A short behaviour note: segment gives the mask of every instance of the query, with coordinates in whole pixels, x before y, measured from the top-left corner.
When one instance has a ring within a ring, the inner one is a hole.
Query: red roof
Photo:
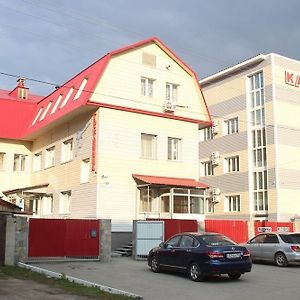
[[[94,90],[112,56],[118,55],[125,52],[132,50],[150,43],[154,43],[158,46],[170,56],[198,82],[196,74],[167,47],[160,40],[155,37],[147,39],[126,47],[113,51],[109,53],[79,73],[49,95],[43,98],[36,96],[30,96],[29,100],[18,100],[10,95],[8,91],[0,91],[0,137],[5,138],[15,138],[32,139],[33,135],[39,133],[43,129],[57,120],[62,120],[66,116],[75,115],[83,110],[92,109],[96,106],[101,106],[101,103],[89,102],[90,97]],[[82,90],[80,96],[76,97],[77,90]],[[201,123],[206,123],[210,126],[210,122],[206,122],[198,120]],[[83,84],[85,79],[87,79],[84,85]]]
[[[202,188],[206,188],[210,187],[207,184],[199,182],[193,179],[185,178],[170,177],[152,176],[144,175],[132,174],[133,178],[142,182],[155,185],[165,185],[172,186],[187,187]]]

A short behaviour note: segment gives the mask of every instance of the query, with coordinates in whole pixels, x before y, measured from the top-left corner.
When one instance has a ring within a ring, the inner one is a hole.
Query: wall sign
[[[285,71],[285,83],[288,85],[293,86],[297,88],[299,88],[300,86],[300,74],[296,74],[291,72]]]

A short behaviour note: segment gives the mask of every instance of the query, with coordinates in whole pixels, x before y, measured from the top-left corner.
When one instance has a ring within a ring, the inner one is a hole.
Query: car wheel
[[[236,280],[240,278],[242,274],[240,273],[228,273],[229,278],[232,280]]]
[[[153,257],[152,258],[150,262],[150,267],[152,271],[156,273],[160,272],[160,268],[157,257],[155,256]]]
[[[190,266],[189,270],[189,274],[192,280],[198,282],[203,280],[204,279],[204,275],[197,263],[192,263]]]
[[[276,253],[276,254],[274,258],[275,264],[280,267],[284,267],[288,266],[288,261],[284,253],[280,252]]]

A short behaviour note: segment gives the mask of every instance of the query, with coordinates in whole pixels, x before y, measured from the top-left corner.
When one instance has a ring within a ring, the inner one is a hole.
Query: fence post
[[[14,263],[16,264],[19,262],[25,262],[28,258],[28,248],[29,228],[29,223],[27,219],[27,217],[17,216],[15,218],[15,226],[16,224],[15,231],[15,258]]]
[[[111,220],[109,219],[100,219],[99,222],[100,229],[99,230],[100,234],[99,241],[99,248],[100,254],[99,252],[100,261],[105,262],[110,262],[111,260]]]

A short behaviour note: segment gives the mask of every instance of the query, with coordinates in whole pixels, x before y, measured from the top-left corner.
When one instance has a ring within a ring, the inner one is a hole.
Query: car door
[[[274,259],[275,254],[277,251],[279,244],[279,240],[276,234],[273,234],[269,233],[271,234],[266,234],[266,236],[262,244],[260,245],[261,259],[265,260],[269,260],[273,261]]]
[[[163,248],[161,249],[160,250],[159,255],[159,259],[160,265],[167,267],[175,267],[177,263],[176,263],[178,259],[177,257],[178,253],[178,247],[180,240],[181,236],[179,235],[178,235],[171,238],[165,243]]]
[[[262,259],[261,246],[263,243],[266,237],[266,234],[259,234],[248,242],[246,246],[248,250],[250,253],[252,259],[255,260]]]
[[[193,253],[193,249],[199,244],[192,236],[188,235],[183,235],[180,241],[178,249],[176,255],[176,262],[177,268],[184,270],[187,269],[187,268],[189,264],[192,260]]]

